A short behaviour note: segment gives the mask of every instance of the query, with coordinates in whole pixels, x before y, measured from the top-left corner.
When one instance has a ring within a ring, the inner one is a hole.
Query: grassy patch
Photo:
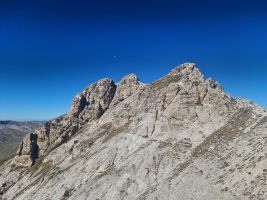
[[[117,135],[127,130],[129,126],[129,123],[127,123],[115,129],[110,131],[107,135],[107,137],[103,139],[103,143],[105,143]]]
[[[52,161],[48,161],[48,162],[43,163],[43,165],[42,165],[40,170],[33,176],[36,177],[37,177],[41,175],[41,177],[45,176],[52,168]]]
[[[152,84],[152,88],[156,90],[160,90],[167,87],[170,83],[175,82],[179,82],[182,78],[182,76],[180,75],[171,75],[173,76],[168,76],[164,77],[161,79],[157,81]]]
[[[32,173],[30,174],[32,175],[39,170],[39,169],[42,165],[44,158],[45,157],[38,157],[40,158],[36,159],[35,164],[28,169],[28,172]]]
[[[196,147],[192,153],[193,158],[197,158],[205,155],[206,156],[212,156],[210,155],[216,156],[221,153],[221,149],[220,148],[222,144],[227,144],[231,142],[242,133],[242,132],[238,130],[238,127],[245,127],[246,125],[246,120],[247,122],[251,115],[251,110],[240,110],[240,111],[236,113],[233,117],[231,117],[227,124],[216,131],[205,139],[201,144]],[[211,151],[210,152],[210,148],[213,144],[215,148]]]

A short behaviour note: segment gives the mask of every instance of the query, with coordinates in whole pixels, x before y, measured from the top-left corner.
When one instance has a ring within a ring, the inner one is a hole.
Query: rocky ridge
[[[267,115],[264,109],[246,100],[234,99],[225,93],[221,85],[211,79],[205,79],[195,64],[185,63],[174,69],[168,74],[156,82],[149,84],[141,84],[136,75],[132,74],[124,77],[117,86],[111,79],[102,79],[88,87],[74,98],[70,111],[66,114],[49,122],[35,131],[39,155],[35,163],[31,168],[33,148],[31,136],[27,135],[23,140],[18,151],[18,155],[3,165],[0,171],[0,196],[4,199],[132,199],[183,199],[267,199],[266,185],[267,181]]]

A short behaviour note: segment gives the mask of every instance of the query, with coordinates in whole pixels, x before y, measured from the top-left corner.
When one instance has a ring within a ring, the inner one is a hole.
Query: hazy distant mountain
[[[36,129],[34,134],[25,136],[18,150],[18,155],[4,164],[0,168],[0,198],[7,199],[47,199],[52,200],[64,199],[75,200],[79,199],[97,200],[146,200],[187,200],[191,199],[200,200],[243,200],[252,199],[267,200],[267,113],[263,108],[248,101],[240,99],[234,99],[226,93],[219,84],[211,79],[205,79],[201,72],[194,64],[186,63],[174,69],[161,79],[150,84],[142,84],[135,75],[131,74],[125,77],[116,85],[111,79],[105,78],[92,84],[74,98],[70,111],[64,115],[50,121],[41,127]]]
[[[4,120],[0,121],[0,129],[7,128],[17,129],[22,130],[28,131],[29,130],[33,130],[38,127],[44,124],[44,121],[17,121],[7,120]]]
[[[35,130],[34,129],[42,125],[45,122],[39,121],[33,121],[21,122],[15,121],[8,120],[4,121],[0,121],[0,161],[6,159],[15,154],[18,148],[18,146],[25,134],[28,133]]]

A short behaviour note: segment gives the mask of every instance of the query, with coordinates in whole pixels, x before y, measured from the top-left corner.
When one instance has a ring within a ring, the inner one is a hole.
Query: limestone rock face
[[[81,93],[76,95],[72,103],[70,111],[66,114],[57,118],[46,123],[41,127],[35,130],[35,134],[37,134],[38,138],[38,146],[39,150],[38,154],[41,156],[48,153],[52,150],[68,140],[72,136],[80,130],[86,122],[95,120],[101,117],[101,116],[109,106],[112,100],[116,90],[116,86],[112,80],[105,78],[107,79],[102,79],[91,85],[87,88]],[[18,152],[19,158],[18,156],[16,164],[26,166],[31,163],[31,147],[30,134],[28,134],[23,140],[20,145]]]
[[[263,108],[246,100],[231,98],[215,80],[205,78],[194,63],[185,63],[172,70],[169,74],[151,84],[142,84],[134,74],[128,75],[116,86],[111,79],[103,79],[91,85],[74,98],[70,112],[51,121],[35,131],[38,136],[39,156],[34,165],[30,167],[31,142],[29,134],[25,137],[19,149],[19,155],[0,166],[0,198],[7,199],[91,199],[115,200],[122,199],[136,200],[147,199],[172,200],[181,199],[212,200],[216,199],[225,200],[267,199],[266,185],[267,181],[267,113]]]
[[[97,119],[102,116],[102,115],[108,108],[111,102],[112,101],[116,91],[116,86],[114,82],[110,79],[106,78],[102,79],[95,83],[90,86],[83,91],[81,95],[85,97],[85,101],[84,106],[82,110],[79,114],[79,119],[80,119],[87,122],[90,121]]]
[[[79,94],[77,95],[76,95],[73,101],[71,106],[70,115],[77,118],[86,105],[87,101],[86,103],[86,99],[83,94]]]
[[[114,98],[111,105],[115,105],[124,100],[130,96],[134,93],[141,87],[144,85],[140,83],[138,77],[134,74],[130,74],[124,77],[123,77],[119,84],[118,84],[116,93],[115,94]]]

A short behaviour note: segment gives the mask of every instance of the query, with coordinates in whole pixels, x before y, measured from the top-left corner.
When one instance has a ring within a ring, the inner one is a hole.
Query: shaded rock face
[[[35,164],[35,160],[39,157],[39,147],[37,142],[38,136],[37,134],[33,133],[31,133],[30,136],[30,156],[32,163],[33,166]]]
[[[30,141],[35,141],[28,135],[24,138],[20,151],[21,156],[17,156],[3,165],[0,171],[0,196],[5,199],[115,199],[127,199],[131,200],[142,199],[188,199],[207,200],[220,199],[224,200],[247,199],[267,199],[266,187],[267,169],[267,150],[266,146],[267,130],[267,114],[265,110],[249,101],[231,98],[215,80],[205,78],[194,63],[186,63],[174,69],[161,79],[150,84],[141,84],[135,75],[131,74],[123,78],[117,86],[109,79],[103,79],[91,85],[74,98],[70,112],[45,124],[42,128],[36,130],[40,158],[36,159],[36,164],[31,167],[24,167],[30,165],[31,145]]]

